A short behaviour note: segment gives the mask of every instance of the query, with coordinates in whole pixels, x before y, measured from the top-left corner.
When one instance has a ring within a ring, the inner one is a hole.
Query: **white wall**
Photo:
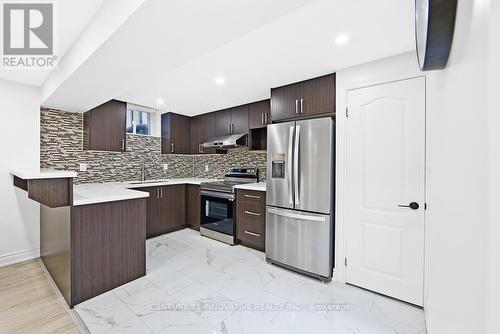
[[[427,83],[427,107],[428,127],[427,132],[428,178],[427,198],[429,203],[426,222],[428,243],[426,279],[426,311],[429,334],[484,333],[487,266],[488,204],[488,109],[487,98],[489,1],[459,1],[454,42],[447,69],[429,73]]]
[[[27,198],[27,193],[13,186],[9,170],[18,167],[39,167],[40,125],[40,94],[39,89],[34,87],[0,80],[0,99],[2,126],[0,133],[0,266],[32,258],[39,257],[39,205]]]
[[[490,15],[489,24],[489,48],[488,53],[489,57],[488,64],[488,101],[489,149],[488,164],[489,170],[488,175],[489,195],[489,218],[487,260],[488,260],[487,283],[487,310],[486,333],[491,334],[495,334],[500,333],[500,321],[498,321],[498,315],[500,312],[500,306],[498,302],[500,298],[500,271],[500,199],[500,85],[500,44],[498,41],[498,33],[500,30],[500,1],[492,1],[489,10]]]
[[[500,270],[499,181],[500,159],[500,104],[499,65],[500,53],[497,34],[492,33],[500,24],[492,16],[494,5],[498,16],[498,3],[493,5],[487,0],[459,1],[454,43],[448,66],[444,71],[418,72],[414,54],[406,54],[351,68],[337,72],[337,111],[345,110],[345,92],[348,88],[420,75],[426,75],[427,114],[427,186],[426,200],[428,204],[426,216],[425,310],[429,334],[499,333],[498,310]],[[338,117],[338,130],[337,139],[341,149],[337,152],[338,172],[337,234],[340,240],[337,244],[337,264],[343,264],[344,250],[344,220],[341,200],[345,186],[343,182],[345,170],[343,153],[345,142],[345,118]],[[344,280],[344,267],[336,268],[336,280]]]

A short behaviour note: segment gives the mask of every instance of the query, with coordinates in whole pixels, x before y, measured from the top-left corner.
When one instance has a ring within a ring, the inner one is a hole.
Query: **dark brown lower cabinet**
[[[189,228],[196,229],[194,230],[199,230],[200,226],[201,212],[201,205],[200,186],[196,185],[186,185],[186,222]]]
[[[146,227],[146,234],[147,238],[151,238],[170,232],[177,230],[186,226],[186,206],[185,185],[173,185],[169,186],[142,188],[136,190],[148,192],[150,196],[147,200]]]
[[[71,298],[70,307],[145,275],[146,271],[145,253],[146,223],[146,198],[72,207],[71,236]]]
[[[266,192],[245,190],[237,189],[237,238],[240,243],[246,246],[264,251],[265,249],[265,229],[266,217],[265,213],[266,207]]]

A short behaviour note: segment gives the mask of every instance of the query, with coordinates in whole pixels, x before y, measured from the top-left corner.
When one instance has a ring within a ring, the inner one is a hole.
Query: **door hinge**
[[[349,117],[348,109],[346,106],[345,113],[346,117]]]
[[[345,265],[347,268],[348,263],[347,265],[347,258],[345,258]]]

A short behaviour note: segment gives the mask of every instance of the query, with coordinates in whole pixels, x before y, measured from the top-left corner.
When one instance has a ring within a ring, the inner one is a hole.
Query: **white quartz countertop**
[[[23,169],[19,169],[11,170],[10,173],[11,174],[25,180],[34,179],[40,179],[63,178],[74,178],[77,176],[77,172],[72,171],[68,171],[49,169],[36,168],[28,169],[29,168]]]
[[[199,185],[203,182],[212,182],[218,180],[195,178],[184,178],[182,179],[175,179],[159,180],[142,182],[136,181],[117,183],[101,183],[74,185],[73,190],[73,205],[76,206],[100,203],[149,197],[149,193],[137,189],[147,187],[166,186],[170,185],[187,184]]]
[[[257,183],[251,183],[239,185],[235,186],[236,189],[249,190],[257,191],[261,191],[265,192],[266,190],[266,183],[264,182],[261,182]]]

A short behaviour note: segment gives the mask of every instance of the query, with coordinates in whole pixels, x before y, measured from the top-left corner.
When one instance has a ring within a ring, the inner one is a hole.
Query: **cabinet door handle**
[[[295,113],[298,114],[299,114],[299,102],[297,98],[295,101]]]
[[[231,129],[231,125],[229,122],[228,124],[228,134],[230,134]]]
[[[262,235],[251,232],[245,230],[244,233],[247,234],[257,237],[259,237]]]
[[[231,133],[234,134],[234,124],[231,124],[232,129]]]
[[[261,116],[261,124],[264,125],[264,113],[262,113]]]
[[[125,139],[122,139],[121,142],[121,149],[124,150],[125,150]]]
[[[171,143],[171,153],[174,153],[174,143]]]
[[[252,212],[250,211],[245,210],[244,213],[250,215],[257,216],[261,216],[261,214]]]
[[[264,115],[265,116],[264,119],[265,119],[264,122],[266,126],[268,123],[268,115],[266,112]]]
[[[160,188],[157,188],[156,191],[157,199],[160,198],[159,192],[160,190]]]
[[[303,112],[303,104],[304,100],[302,99],[300,99],[300,114],[304,113]]]
[[[163,188],[160,188],[160,198],[163,198]]]
[[[248,198],[257,199],[261,199],[261,197],[259,196],[245,194],[244,197]]]

